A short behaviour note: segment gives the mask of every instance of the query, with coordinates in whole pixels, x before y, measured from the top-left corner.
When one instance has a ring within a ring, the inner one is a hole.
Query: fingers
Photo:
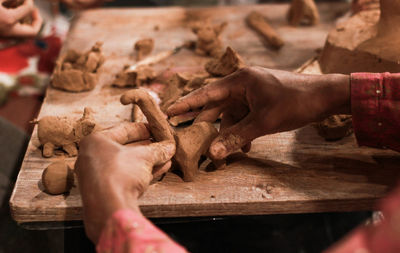
[[[107,129],[101,132],[104,135],[110,139],[118,143],[123,145],[128,143],[137,141],[146,140],[150,138],[150,133],[145,123],[128,122],[124,122],[122,123],[109,129]]]
[[[245,146],[253,140],[261,135],[260,129],[254,123],[253,116],[250,114],[238,123],[228,128],[221,130],[217,137],[212,143],[209,150],[212,159],[223,159],[230,154],[239,149]]]
[[[38,9],[35,8],[31,15],[32,15],[32,24],[25,24],[17,23],[5,34],[9,36],[28,37],[33,37],[37,35],[40,30],[43,21],[38,10]]]
[[[223,110],[224,106],[222,105],[206,105],[204,109],[201,112],[196,118],[194,122],[195,123],[204,121],[207,122],[214,122],[216,121]]]
[[[167,109],[167,113],[169,116],[173,116],[187,112],[204,106],[210,103],[220,102],[224,100],[229,97],[230,91],[229,86],[229,79],[225,78],[214,82],[194,91],[178,100],[171,106]]]
[[[147,146],[148,151],[147,153],[148,157],[147,157],[150,162],[155,166],[162,165],[166,163],[175,155],[176,147],[175,142],[173,141],[163,141],[161,142],[153,143]]]
[[[158,178],[159,177],[165,173],[170,169],[172,163],[173,162],[169,161],[163,165],[157,166],[154,167],[153,172],[153,176],[154,178]]]

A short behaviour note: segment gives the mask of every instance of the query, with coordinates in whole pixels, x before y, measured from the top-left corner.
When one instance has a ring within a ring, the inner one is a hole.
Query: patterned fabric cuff
[[[101,234],[99,242],[97,245],[97,252],[128,252],[132,253],[141,252],[161,252],[166,253],[171,252],[178,253],[187,251],[184,248],[177,244],[142,215],[134,212],[131,210],[127,209],[125,210],[120,210],[114,213],[107,223]]]
[[[353,73],[351,76],[351,106],[352,110],[354,131],[359,145],[364,146],[383,148],[387,147],[399,151],[400,149],[400,137],[398,129],[400,125],[400,74],[395,74],[385,73],[381,74],[373,73]]]

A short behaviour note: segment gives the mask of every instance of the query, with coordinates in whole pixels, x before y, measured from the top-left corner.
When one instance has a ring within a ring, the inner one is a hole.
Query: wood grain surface
[[[238,153],[229,158],[227,169],[216,171],[209,171],[204,163],[195,182],[186,183],[174,173],[168,173],[162,181],[152,184],[140,201],[142,212],[149,217],[175,217],[291,213],[334,211],[348,211],[372,209],[375,201],[385,195],[395,183],[399,173],[400,156],[392,151],[357,147],[354,135],[337,142],[325,142],[311,126],[299,130],[262,137],[254,141],[251,152],[246,155]],[[119,96],[126,90],[109,87],[113,74],[118,72],[129,59],[135,40],[149,36],[155,38],[155,53],[170,49],[186,40],[196,38],[185,25],[193,17],[209,17],[214,21],[229,21],[228,26],[222,37],[224,42],[237,50],[248,64],[293,71],[315,55],[315,50],[322,47],[327,33],[332,27],[335,19],[349,7],[342,4],[320,4],[322,22],[319,26],[294,28],[287,25],[285,18],[288,5],[268,5],[193,9],[175,8],[141,9],[101,9],[84,12],[74,20],[64,48],[72,48],[81,51],[88,50],[95,41],[104,41],[104,50],[107,60],[100,70],[100,80],[96,88],[90,92],[70,93],[49,88],[38,118],[48,115],[71,115],[79,119],[86,105],[95,110],[95,117],[101,126],[108,127],[130,118],[130,107],[120,105]],[[73,164],[75,159],[59,156],[48,159],[42,157],[35,128],[27,150],[10,203],[12,215],[19,222],[81,220],[82,205],[78,189],[74,187],[69,195],[52,196],[43,192],[40,180],[43,169],[52,162],[61,159]],[[266,49],[255,33],[245,26],[244,17],[254,8],[265,14],[287,44],[279,51]],[[207,58],[196,56],[190,51],[185,50],[155,66],[157,69],[203,66]],[[159,31],[154,30],[154,26],[159,26]]]

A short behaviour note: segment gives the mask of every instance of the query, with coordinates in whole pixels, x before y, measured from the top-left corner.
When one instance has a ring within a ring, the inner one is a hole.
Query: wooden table
[[[195,182],[185,183],[174,173],[168,173],[162,181],[151,185],[140,201],[141,210],[147,217],[177,217],[290,213],[368,210],[372,209],[375,201],[385,195],[395,183],[399,173],[400,156],[391,151],[357,147],[354,135],[337,142],[325,142],[311,126],[299,130],[262,137],[254,141],[252,149],[248,155],[236,154],[229,159],[229,164],[225,170],[207,171],[204,164]],[[194,39],[193,35],[185,25],[189,19],[195,16],[210,17],[216,22],[229,21],[227,29],[223,34],[223,41],[237,50],[248,64],[290,70],[296,69],[315,54],[315,50],[323,46],[326,35],[338,15],[348,8],[345,4],[319,4],[323,23],[315,27],[292,28],[286,24],[285,15],[289,5],[270,5],[226,7],[206,9],[163,8],[153,9],[101,9],[84,12],[75,19],[64,47],[85,51],[97,40],[104,41],[104,50],[107,60],[100,70],[101,77],[97,87],[92,92],[70,93],[49,88],[39,116],[52,115],[73,115],[79,118],[85,106],[94,108],[96,120],[105,127],[130,119],[130,107],[120,106],[119,97],[126,90],[113,88],[109,85],[113,74],[118,72],[129,59],[133,44],[137,39],[149,36],[155,38],[155,53],[170,49],[188,39]],[[47,159],[42,157],[35,128],[10,202],[12,214],[15,220],[20,223],[26,222],[80,220],[83,207],[77,187],[73,188],[69,195],[52,196],[43,192],[40,180],[43,169],[52,162],[62,158],[58,157]],[[243,18],[252,9],[261,10],[278,30],[287,44],[279,51],[272,51],[265,48],[255,34],[244,25]],[[209,59],[196,56],[190,51],[184,50],[156,66],[160,70],[168,67],[193,66],[202,66]],[[66,158],[72,165],[75,158]],[[159,31],[154,30],[154,26],[159,26]]]

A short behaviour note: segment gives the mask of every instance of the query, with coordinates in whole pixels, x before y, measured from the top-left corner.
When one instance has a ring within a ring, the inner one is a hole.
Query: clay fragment
[[[317,130],[319,135],[325,139],[327,141],[336,141],[348,136],[353,133],[352,123],[352,119],[351,115],[333,115],[322,121],[314,124]]]
[[[64,54],[57,60],[54,72],[51,78],[51,83],[53,87],[63,90],[74,92],[78,92],[92,90],[95,86],[97,82],[98,71],[99,67],[103,64],[104,60],[101,50],[102,42],[96,42],[94,46],[87,52],[83,54],[80,54],[73,50],[70,50]]]
[[[289,24],[293,26],[297,26],[301,24],[309,25],[313,26],[318,24],[320,19],[318,10],[314,1],[315,0],[292,0],[291,5],[288,12],[287,17]]]
[[[243,61],[237,52],[234,51],[231,47],[227,47],[227,48],[225,52],[219,59],[215,59],[211,60],[207,63],[206,62],[205,68],[208,73],[214,76],[222,77],[230,74],[240,69],[241,68],[245,67],[245,65]]]
[[[151,53],[154,47],[154,40],[151,38],[146,38],[137,41],[134,46],[134,48],[136,52],[136,60],[139,61],[143,59]]]
[[[330,32],[327,39],[319,61],[320,66],[323,73],[341,73],[346,74],[358,72],[367,72],[380,73],[387,72],[396,73],[400,72],[400,36],[398,23],[400,22],[400,1],[381,1],[380,3],[380,10],[374,10],[362,11],[356,14],[347,20],[337,25],[335,29]]]
[[[44,188],[44,191],[50,194],[56,195],[65,193],[70,191],[74,184],[74,173],[72,169],[63,161],[58,161],[60,162],[55,162],[51,164],[43,171],[42,176],[42,184]]]
[[[70,156],[76,156],[78,152],[77,146],[82,138],[90,133],[94,130],[96,123],[92,115],[92,110],[89,108],[85,108],[82,118],[77,121],[70,117],[62,116],[46,116],[37,121],[33,122],[38,124],[38,137],[43,149],[42,155],[47,158],[53,156],[55,149],[60,148],[66,152]]]
[[[260,35],[263,40],[264,44],[268,45],[275,49],[279,49],[284,45],[284,41],[281,38],[277,33],[267,21],[265,17],[260,13],[256,11],[252,11],[246,18],[246,22],[249,27],[253,29]]]
[[[165,112],[169,106],[173,104],[176,100],[183,96],[184,88],[188,81],[185,77],[178,73],[176,73],[167,81],[167,85],[160,97],[162,102],[160,103],[161,110]]]
[[[145,65],[144,66],[140,66],[135,70],[130,72],[126,72],[126,69],[130,68],[129,67],[129,65],[125,65],[127,66],[124,66],[123,70],[117,74],[115,79],[112,84],[113,85],[117,87],[129,87],[127,86],[135,87],[139,87],[150,82],[155,79],[156,75],[155,71],[149,66]]]
[[[227,25],[227,21],[217,25],[213,25],[209,20],[199,21],[195,22],[192,26],[192,30],[197,36],[197,40],[195,49],[195,53],[199,55],[206,56],[218,57],[222,54],[223,45],[221,40],[220,35]]]

